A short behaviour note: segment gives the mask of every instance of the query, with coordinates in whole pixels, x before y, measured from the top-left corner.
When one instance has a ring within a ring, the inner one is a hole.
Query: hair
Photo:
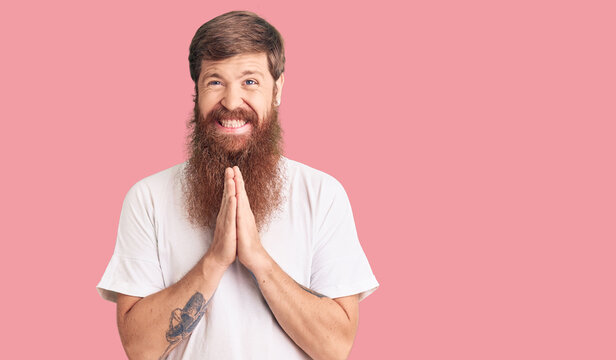
[[[191,78],[195,83],[196,92],[201,71],[202,60],[223,60],[240,54],[257,53],[266,53],[268,61],[269,70],[274,80],[278,79],[284,71],[285,60],[283,40],[279,32],[265,20],[254,13],[246,11],[232,11],[216,17],[202,25],[197,31],[191,42],[189,49],[189,65]]]

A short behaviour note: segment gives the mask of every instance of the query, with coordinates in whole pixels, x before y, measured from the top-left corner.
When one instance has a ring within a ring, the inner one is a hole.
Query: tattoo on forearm
[[[189,300],[182,309],[178,308],[172,311],[170,318],[169,327],[166,336],[169,345],[159,360],[162,360],[166,358],[174,346],[174,345],[190,336],[204,314],[209,301],[206,302],[202,294],[197,291]]]
[[[326,296],[304,286],[298,283],[297,283],[301,288],[307,292],[312,294],[320,298],[326,297]]]

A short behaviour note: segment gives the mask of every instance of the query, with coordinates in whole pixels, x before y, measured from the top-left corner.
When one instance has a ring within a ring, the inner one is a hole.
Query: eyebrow
[[[244,70],[240,75],[240,77],[243,77],[247,75],[258,75],[262,77],[263,78],[264,77],[263,73],[257,70]],[[202,81],[203,81],[208,78],[212,78],[223,79],[223,78],[220,74],[216,73],[207,73],[206,71],[202,77]]]
[[[201,81],[203,81],[208,78],[215,78],[222,79],[222,75],[221,77],[218,73],[207,73],[206,71],[202,77]]]
[[[263,73],[259,71],[253,70],[247,70],[243,72],[242,71],[241,77],[248,75],[258,75],[262,77],[264,77]]]

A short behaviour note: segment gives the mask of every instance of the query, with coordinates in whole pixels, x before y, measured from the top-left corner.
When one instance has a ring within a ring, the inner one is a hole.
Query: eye
[[[244,83],[247,85],[255,85],[259,84],[254,80],[252,79],[248,79],[247,81],[246,79]]]
[[[221,82],[216,80],[214,80],[207,83],[208,86],[221,85]]]

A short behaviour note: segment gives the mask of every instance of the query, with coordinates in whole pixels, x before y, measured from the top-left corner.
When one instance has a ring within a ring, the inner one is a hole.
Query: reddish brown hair
[[[202,25],[197,31],[191,42],[189,50],[189,60],[190,74],[196,89],[201,70],[202,60],[221,60],[242,54],[253,53],[266,53],[268,60],[269,70],[274,80],[277,80],[284,71],[285,58],[283,40],[279,32],[265,20],[252,12],[242,11],[232,11],[216,17]]]

